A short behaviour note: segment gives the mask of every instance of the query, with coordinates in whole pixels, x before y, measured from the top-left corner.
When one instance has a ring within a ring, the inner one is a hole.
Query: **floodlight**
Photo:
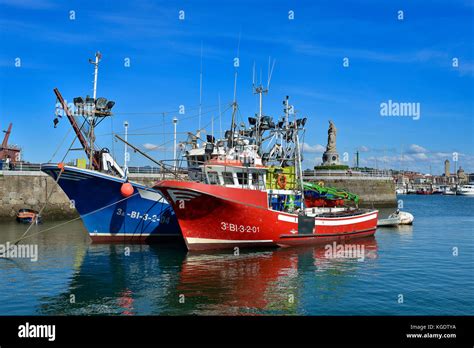
[[[114,101],[110,101],[110,99],[107,103],[106,108],[109,110],[111,110],[115,104],[115,103]]]
[[[86,98],[86,104],[89,106],[91,106],[95,104],[95,102],[94,98],[92,98],[88,96]]]
[[[84,104],[84,99],[81,97],[77,97],[73,99],[74,105],[77,107],[82,107]]]
[[[107,99],[102,97],[99,97],[95,102],[96,108],[100,110],[102,110],[106,108],[107,104]]]

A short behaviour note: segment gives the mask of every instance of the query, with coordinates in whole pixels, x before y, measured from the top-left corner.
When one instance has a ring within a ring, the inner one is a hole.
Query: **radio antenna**
[[[220,93],[218,93],[218,102],[219,118],[219,125],[220,134],[219,136],[221,140],[222,138],[222,122],[221,117],[222,113],[221,112],[221,102]]]
[[[269,55],[268,72],[267,89],[267,90],[269,89],[272,76],[276,61],[276,59],[273,60],[273,63],[271,63],[271,58]],[[271,69],[270,67],[271,65]]]
[[[95,59],[89,59],[89,64],[90,62],[93,66],[94,64],[94,74],[93,91],[93,95],[94,101],[96,98],[97,91],[97,87],[98,71],[99,63],[102,57],[101,53],[98,50],[95,55]]]
[[[254,60],[253,67],[252,82],[252,88],[256,87],[255,86],[255,71],[256,65],[255,67],[255,62]]]
[[[234,77],[234,96],[232,106],[232,112],[231,131],[231,149],[234,145],[235,121],[235,117],[237,109],[237,105],[236,94],[237,86],[238,68],[240,64],[239,58],[240,52],[241,32],[239,32],[239,36],[237,52],[237,57],[238,65],[236,66],[234,62],[234,66],[235,68]]]
[[[202,89],[203,71],[203,45],[202,41],[201,41],[200,68],[200,85],[199,104],[199,120],[198,129],[201,129],[201,123],[202,105]]]

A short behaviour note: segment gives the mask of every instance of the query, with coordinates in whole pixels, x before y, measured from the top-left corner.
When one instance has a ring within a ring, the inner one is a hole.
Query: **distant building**
[[[457,172],[457,174],[458,180],[460,184],[465,184],[469,182],[469,180],[468,176],[461,167],[460,167]]]
[[[447,179],[450,175],[450,164],[449,160],[446,159],[444,163],[444,174]]]
[[[470,173],[469,175],[468,173],[468,177],[469,183],[470,183],[474,182],[474,173]]]

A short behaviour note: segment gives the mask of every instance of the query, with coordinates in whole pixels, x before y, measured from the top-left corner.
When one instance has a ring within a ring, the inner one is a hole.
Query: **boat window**
[[[258,173],[252,172],[251,175],[252,185],[255,186],[259,186],[258,177]]]
[[[248,178],[246,174],[247,173],[238,172],[237,175],[237,177],[239,185],[247,185],[248,183]]]
[[[219,181],[217,172],[208,172],[209,184],[214,185],[219,184]]]
[[[234,185],[234,181],[233,174],[232,172],[224,172],[222,173],[223,177],[224,183],[226,185]]]
[[[265,187],[264,174],[259,174],[259,186],[263,188]]]

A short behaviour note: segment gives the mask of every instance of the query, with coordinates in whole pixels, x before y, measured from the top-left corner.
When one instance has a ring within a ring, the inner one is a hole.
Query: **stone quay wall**
[[[359,195],[360,199],[359,206],[364,207],[387,208],[396,207],[397,203],[395,188],[395,183],[391,177],[352,176],[346,175],[342,176],[314,176],[310,178],[305,178],[305,180],[316,182],[323,182],[325,186],[335,187]]]

